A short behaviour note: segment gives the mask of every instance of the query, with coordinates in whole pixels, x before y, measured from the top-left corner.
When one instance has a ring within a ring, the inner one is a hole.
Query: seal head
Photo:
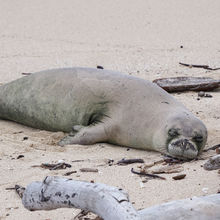
[[[202,122],[196,118],[192,117],[189,119],[186,117],[184,121],[183,118],[174,118],[172,119],[175,123],[172,127],[168,129],[167,136],[168,134],[167,145],[167,151],[170,155],[178,158],[189,159],[193,159],[197,157],[204,147],[207,139],[207,132],[206,128]]]
[[[187,113],[175,116],[170,117],[168,121],[165,124],[162,130],[162,139],[158,138],[158,140],[164,139],[166,146],[163,147],[166,149],[166,152],[164,153],[177,158],[184,159],[193,159],[197,157],[203,149],[205,145],[207,138],[207,130],[204,124],[198,119],[191,114]],[[162,147],[162,142],[161,144],[157,141],[153,144],[158,144]],[[156,137],[153,138],[156,140]]]

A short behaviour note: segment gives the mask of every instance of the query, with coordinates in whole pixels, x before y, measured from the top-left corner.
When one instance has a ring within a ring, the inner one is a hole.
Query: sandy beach
[[[21,73],[31,73],[46,69],[81,66],[86,67],[94,67],[100,65],[107,69],[118,71],[152,81],[157,78],[179,76],[202,76],[220,79],[220,70],[213,71],[197,68],[190,68],[179,65],[179,62],[194,64],[208,65],[213,68],[220,67],[220,2],[216,0],[211,1],[203,0],[114,0],[110,1],[104,0],[31,0],[9,1],[0,0],[0,83],[3,84],[25,76]],[[62,148],[55,143],[65,135],[61,132],[50,132],[27,127],[10,121],[0,120],[0,189],[1,193],[0,204],[0,219],[14,220],[19,218],[23,220],[36,219],[41,220],[72,219],[80,211],[76,209],[59,209],[51,211],[42,211],[30,212],[24,208],[18,195],[12,190],[6,190],[7,187],[12,187],[16,184],[25,186],[33,181],[41,181],[47,176],[62,176],[69,171],[78,171],[67,177],[73,179],[99,182],[122,188],[128,192],[135,208],[140,209],[174,200],[217,193],[220,188],[220,176],[217,170],[211,171],[204,170],[202,166],[208,158],[216,154],[215,151],[204,152],[201,156],[204,160],[193,161],[181,164],[186,178],[176,181],[171,178],[177,174],[160,174],[167,180],[152,179],[145,182],[143,178],[131,173],[131,168],[138,169],[139,164],[135,164],[124,166],[113,165],[109,167],[108,160],[118,161],[124,158],[142,158],[147,164],[164,158],[160,153],[140,150],[106,144],[96,144],[91,146],[69,145]],[[207,148],[220,143],[220,89],[208,92],[213,98],[198,98],[198,92],[174,93],[175,98],[179,100],[192,112],[207,125],[208,133]],[[52,171],[39,167],[32,167],[44,163],[54,163],[61,160],[72,165],[70,169]],[[88,173],[80,172],[80,168],[96,168],[100,171],[96,173]],[[25,156],[17,159],[19,155]]]

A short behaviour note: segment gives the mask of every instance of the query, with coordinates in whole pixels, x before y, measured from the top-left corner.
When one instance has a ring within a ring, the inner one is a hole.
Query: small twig
[[[74,161],[70,161],[73,162],[82,162],[86,160],[72,160]]]
[[[33,74],[31,73],[22,73],[22,75],[26,75],[27,76]]]
[[[15,190],[15,187],[8,187],[6,188],[4,189],[6,190]]]
[[[191,68],[191,67],[200,68],[207,68],[210,66],[206,65],[200,65],[188,64],[179,62],[180,65],[187,66]]]
[[[77,173],[77,171],[69,171],[71,172],[67,172],[63,175],[65,176],[68,176],[74,173]]]
[[[58,164],[51,168],[49,169],[51,170],[64,169],[66,169],[66,167],[69,167],[70,169],[71,165],[70,164],[62,163],[58,163]]]
[[[98,169],[94,168],[81,168],[80,171],[83,172],[98,172]]]
[[[216,144],[218,145],[215,145],[207,149],[206,149],[202,151],[206,152],[210,150],[215,150],[220,147],[220,144]]]
[[[13,134],[19,134],[25,132],[23,131],[19,131],[17,132],[13,132]]]
[[[132,173],[142,176],[145,176],[154,178],[158,178],[164,180],[165,180],[167,179],[158,175],[152,174],[151,174],[141,171],[143,172],[140,172],[134,171],[133,167],[131,170]]]
[[[72,167],[71,165],[64,162],[63,163],[51,164],[47,163],[43,163],[40,165],[34,165],[31,167],[40,167],[51,170],[64,169]]]
[[[192,68],[192,67],[197,68],[201,68],[209,70],[219,70],[220,68],[212,68],[207,65],[200,65],[188,64],[179,62],[180,65],[186,66]]]
[[[136,163],[144,163],[144,160],[142,159],[123,159],[121,160],[120,160],[116,163],[119,165],[124,165]]]

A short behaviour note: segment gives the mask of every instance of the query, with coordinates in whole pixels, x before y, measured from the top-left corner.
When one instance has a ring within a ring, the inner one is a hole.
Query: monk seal
[[[56,69],[38,72],[11,82],[0,87],[0,118],[14,121],[31,127],[53,131],[59,131],[70,132],[70,134],[59,142],[61,146],[68,144],[77,144],[88,145],[103,142],[135,148],[153,150],[179,158],[192,159],[198,156],[204,147],[207,139],[207,130],[204,124],[189,111],[184,106],[165,91],[153,83],[146,80],[112,71],[100,69],[86,68],[65,68],[63,69]]]

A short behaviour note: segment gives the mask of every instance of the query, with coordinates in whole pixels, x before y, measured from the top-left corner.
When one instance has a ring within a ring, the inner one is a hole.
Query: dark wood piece
[[[184,178],[185,178],[186,174],[182,174],[178,175],[171,177],[175,180],[180,180]]]
[[[166,180],[166,178],[160,176],[155,174],[150,174],[143,171],[139,172],[135,171],[134,170],[132,167],[131,172],[138,175],[143,176],[154,178],[160,178],[158,179]]]
[[[142,159],[123,159],[117,162],[118,165],[126,165],[136,163],[144,163],[144,160]]]
[[[153,83],[155,83],[162,88],[168,92],[174,92],[193,91],[211,91],[219,87],[220,85],[220,80],[215,80],[209,77],[172,77],[170,78],[160,78],[153,81]]]

